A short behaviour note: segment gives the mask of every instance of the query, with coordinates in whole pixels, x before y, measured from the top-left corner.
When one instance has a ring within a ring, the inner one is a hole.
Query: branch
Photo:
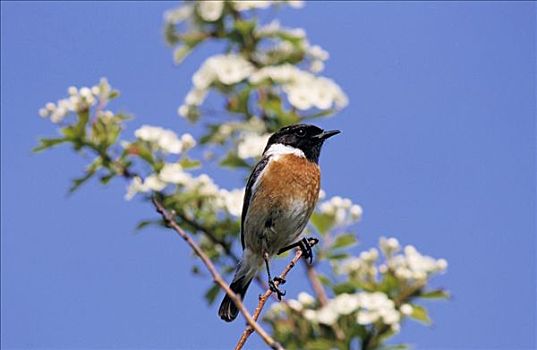
[[[181,212],[177,212],[176,215],[184,222],[191,226],[198,231],[203,233],[214,243],[220,245],[226,254],[236,263],[240,261],[239,257],[233,253],[230,246],[223,240],[218,238],[211,230],[197,222],[192,219],[188,218],[185,214]]]
[[[257,321],[263,308],[269,297],[273,294],[272,290],[267,289],[265,293],[261,296],[260,296],[258,304],[254,312],[253,317],[254,320]],[[284,281],[287,275],[300,259],[303,255],[302,250],[298,249],[294,257],[279,276]],[[250,323],[243,332],[234,350],[241,350],[250,336],[255,330]],[[318,242],[315,240],[310,240],[309,242],[312,247]],[[278,280],[273,281],[277,286],[280,284]]]
[[[152,197],[152,201],[157,211],[162,217],[165,223],[174,230],[179,236],[185,240],[195,253],[200,258],[207,268],[212,276],[214,282],[220,286],[220,288],[224,290],[247,320],[248,325],[259,334],[266,344],[270,346],[272,349],[283,350],[284,348],[271,337],[256,321],[245,307],[238,295],[234,293],[223,279],[211,261],[192,238],[176,223],[174,214],[169,212],[156,197]]]
[[[328,298],[326,292],[319,279],[316,271],[313,266],[309,264],[304,260],[303,260],[306,271],[307,276],[311,286],[319,301],[321,306],[325,306],[328,302]]]

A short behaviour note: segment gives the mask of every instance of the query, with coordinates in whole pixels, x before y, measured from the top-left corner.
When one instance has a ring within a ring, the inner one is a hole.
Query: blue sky
[[[449,288],[455,297],[450,301],[429,304],[434,325],[427,328],[409,321],[395,340],[416,344],[418,349],[534,348],[536,324],[535,119],[535,3],[493,2],[318,3],[310,3],[302,10],[285,9],[279,14],[284,25],[305,28],[311,40],[331,53],[325,73],[344,87],[351,104],[336,117],[319,122],[324,127],[341,129],[344,133],[325,147],[321,160],[324,188],[330,195],[343,194],[364,207],[364,217],[358,228],[362,249],[374,245],[381,235],[392,235],[432,256],[446,258],[450,263],[448,273],[435,279],[434,285]],[[144,123],[162,125],[180,132],[198,132],[175,114],[190,85],[190,77],[210,49],[206,47],[176,68],[161,35],[163,11],[175,4],[131,2],[98,3],[84,2],[1,2],[1,322],[1,348],[145,348],[228,349],[235,343],[244,323],[225,324],[216,317],[216,305],[208,308],[201,296],[210,282],[189,275],[190,251],[173,233],[153,228],[134,235],[134,227],[140,219],[156,217],[149,204],[124,200],[125,184],[118,180],[105,189],[94,183],[68,198],[69,179],[79,175],[85,161],[65,148],[35,156],[30,151],[39,136],[54,134],[53,126],[36,115],[43,103],[62,97],[68,85],[93,85],[103,75],[123,93],[115,107],[133,112],[138,118],[129,123],[128,134]],[[297,269],[287,289],[291,297],[308,285]],[[229,172],[217,179],[229,187],[241,185],[242,176]],[[251,291],[246,305],[253,306],[257,291]],[[263,349],[262,342],[253,338],[250,346]]]

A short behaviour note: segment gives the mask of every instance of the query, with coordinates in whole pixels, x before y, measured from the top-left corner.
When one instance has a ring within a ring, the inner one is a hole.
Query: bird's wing
[[[268,157],[264,157],[257,163],[249,177],[246,187],[241,218],[241,241],[242,247],[244,250],[244,223],[252,197],[256,190],[256,182],[270,160],[270,156],[266,156]]]

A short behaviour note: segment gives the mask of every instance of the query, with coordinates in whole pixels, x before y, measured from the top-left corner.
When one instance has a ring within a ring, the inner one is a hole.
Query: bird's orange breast
[[[311,211],[318,198],[320,187],[320,170],[318,165],[304,158],[293,155],[283,155],[269,163],[259,182],[258,193],[256,193],[256,202],[279,206],[286,206],[298,201],[303,201],[311,205]]]

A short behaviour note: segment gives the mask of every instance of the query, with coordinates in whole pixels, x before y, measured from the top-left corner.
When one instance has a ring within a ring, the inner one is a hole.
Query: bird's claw
[[[303,238],[299,243],[299,248],[300,248],[305,259],[307,259],[310,266],[313,262],[313,252],[312,247],[318,243],[319,241],[318,239],[313,237],[308,237],[310,238]]]
[[[280,278],[281,277],[275,277],[274,279],[269,281],[269,287],[272,292],[276,293],[278,300],[282,301],[282,296],[285,296],[286,293],[287,292],[277,287],[279,286],[274,282],[278,282],[278,284],[282,284],[285,283],[285,280]]]

